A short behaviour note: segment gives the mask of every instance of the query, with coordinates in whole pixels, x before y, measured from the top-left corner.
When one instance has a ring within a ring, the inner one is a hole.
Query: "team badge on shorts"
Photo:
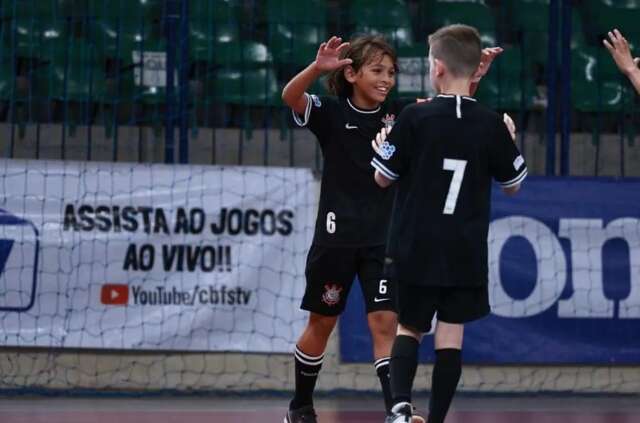
[[[325,287],[325,292],[322,296],[322,301],[328,305],[333,306],[340,302],[341,297],[340,294],[343,288],[335,284],[330,285],[328,283]]]

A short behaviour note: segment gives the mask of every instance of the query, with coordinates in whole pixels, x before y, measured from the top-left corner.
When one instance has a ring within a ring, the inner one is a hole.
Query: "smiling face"
[[[384,101],[391,90],[395,86],[396,78],[396,68],[394,62],[388,55],[384,54],[366,63],[356,72],[350,67],[345,70],[345,77],[353,85],[353,92],[352,99],[355,104],[361,108],[370,109],[374,108]]]

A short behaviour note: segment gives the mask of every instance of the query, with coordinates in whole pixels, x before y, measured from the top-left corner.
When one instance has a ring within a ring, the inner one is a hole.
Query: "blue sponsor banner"
[[[4,210],[0,209],[0,312],[11,311],[23,312],[27,311],[33,306],[35,299],[38,269],[39,239],[38,231],[32,222],[15,216]]]
[[[640,363],[640,179],[570,178],[530,178],[526,180],[520,193],[514,197],[508,197],[494,187],[489,244],[489,290],[492,308],[491,316],[466,325],[464,338],[463,355],[465,363],[585,363],[621,364]],[[342,360],[346,362],[372,362],[371,344],[360,290],[355,285],[348,299],[347,309],[340,321]],[[433,361],[433,336],[426,336],[421,347],[421,361]]]

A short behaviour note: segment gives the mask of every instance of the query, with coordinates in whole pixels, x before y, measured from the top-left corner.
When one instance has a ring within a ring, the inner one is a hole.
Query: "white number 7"
[[[467,162],[466,160],[458,160],[445,158],[443,164],[443,170],[454,171],[451,181],[448,193],[443,210],[443,214],[453,214],[455,210],[457,201],[462,183]]]

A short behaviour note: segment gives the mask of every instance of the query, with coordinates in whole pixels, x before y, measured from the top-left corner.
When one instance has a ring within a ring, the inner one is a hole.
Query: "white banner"
[[[0,341],[7,346],[273,352],[290,352],[307,316],[298,309],[305,285],[304,272],[306,255],[313,233],[318,185],[309,169],[244,167],[181,166],[43,161],[0,160],[3,199],[0,203]]]

